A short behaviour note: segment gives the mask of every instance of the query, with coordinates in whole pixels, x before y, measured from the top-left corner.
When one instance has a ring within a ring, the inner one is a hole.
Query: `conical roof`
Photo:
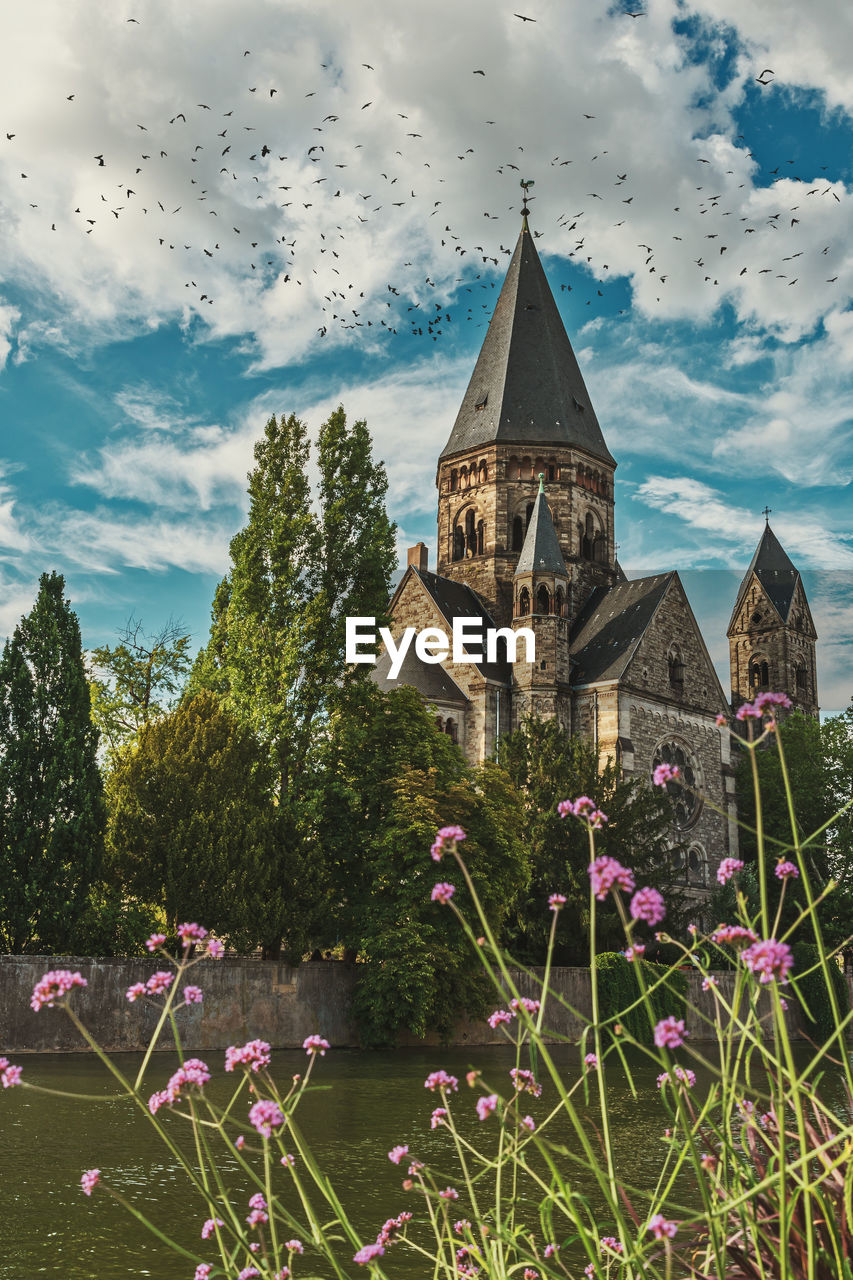
[[[770,527],[768,522],[740,587],[732,618],[732,626],[735,621],[753,574],[757,576],[764,590],[783,622],[787,620],[793,600],[799,573]]]
[[[606,445],[575,356],[555,302],[525,217],[491,321],[470,381],[442,458],[493,442],[523,445],[577,446],[609,464],[616,465]]]
[[[544,485],[540,476],[540,487],[515,571],[516,575],[532,572],[548,572],[568,576],[566,567],[544,490]]]

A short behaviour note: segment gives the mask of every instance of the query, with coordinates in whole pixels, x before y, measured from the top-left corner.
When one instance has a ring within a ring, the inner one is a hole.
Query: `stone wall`
[[[267,1040],[276,1048],[298,1048],[309,1034],[321,1034],[335,1047],[358,1047],[358,1033],[350,1012],[356,968],[342,962],[315,962],[293,967],[247,959],[229,959],[204,962],[191,972],[204,992],[204,1004],[183,1009],[177,1015],[185,1049],[192,1052],[215,1050],[256,1037]],[[146,980],[159,966],[154,959],[88,959],[34,956],[0,956],[0,1054],[19,1055],[31,1052],[76,1052],[86,1049],[82,1038],[61,1010],[31,1011],[29,1001],[33,986],[51,967],[80,970],[89,985],[73,992],[74,1009],[101,1045],[111,1053],[144,1050],[155,1027],[157,1011],[149,1002],[127,1003],[124,992],[134,983]],[[578,1040],[583,1024],[577,1013],[588,1018],[592,1012],[588,970],[562,967],[552,970],[553,999],[545,1010],[545,1024],[558,1040]],[[694,1041],[707,1040],[714,1009],[712,992],[702,993],[699,975],[690,973],[688,999],[697,1011],[688,1016],[688,1029]],[[493,1031],[486,1022],[462,1019],[452,1039],[455,1046],[501,1044],[506,1042],[500,1030]],[[537,997],[539,993],[536,977],[512,970],[514,980],[521,994]],[[732,972],[717,974],[721,992],[730,1000],[735,976]],[[400,1040],[401,1047],[438,1044],[436,1035],[423,1040],[404,1035]],[[796,1034],[797,1026],[793,1002],[788,1024]],[[158,1047],[171,1048],[171,1038],[164,1034]]]

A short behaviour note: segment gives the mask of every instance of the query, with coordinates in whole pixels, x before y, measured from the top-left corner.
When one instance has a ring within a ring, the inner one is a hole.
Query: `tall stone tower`
[[[567,731],[571,729],[571,702],[568,604],[570,579],[556,532],[545,492],[544,476],[539,476],[539,488],[513,579],[513,629],[527,628],[533,631],[535,638],[535,661],[522,663],[516,659],[513,670],[513,728],[528,714],[545,719],[556,718]],[[523,652],[523,646],[518,644],[517,653]]]
[[[553,528],[568,572],[566,614],[571,620],[595,586],[607,587],[617,579],[613,515],[614,460],[609,452],[529,230],[526,206],[521,230],[491,322],[451,434],[438,462],[438,574],[469,585],[482,599],[499,625],[510,625],[513,615],[514,575],[537,500],[538,475],[542,474]]]
[[[769,526],[769,519],[740,588],[728,630],[733,706],[752,700],[761,689],[788,693],[796,709],[815,717],[819,714],[815,654],[816,633],[800,575]]]

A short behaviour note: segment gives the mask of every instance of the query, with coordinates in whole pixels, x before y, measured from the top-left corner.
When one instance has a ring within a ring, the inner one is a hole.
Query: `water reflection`
[[[94,1166],[170,1236],[189,1249],[202,1251],[199,1231],[205,1214],[193,1199],[183,1176],[146,1122],[128,1100],[83,1102],[11,1089],[0,1100],[0,1216],[4,1245],[0,1259],[0,1280],[39,1275],[62,1276],[64,1280],[124,1280],[129,1276],[192,1277],[193,1264],[175,1257],[109,1197],[97,1191],[89,1201],[78,1183],[82,1170]],[[444,1131],[430,1129],[429,1117],[439,1098],[423,1089],[425,1076],[440,1065],[463,1081],[456,1108],[478,1140],[488,1139],[492,1127],[478,1123],[474,1109],[477,1093],[465,1089],[464,1074],[478,1068],[497,1093],[508,1093],[508,1073],[515,1060],[511,1048],[384,1052],[332,1051],[316,1064],[314,1080],[323,1087],[308,1095],[298,1113],[302,1129],[358,1229],[370,1240],[385,1218],[413,1206],[400,1184],[406,1170],[390,1165],[386,1152],[399,1142],[454,1181],[458,1173]],[[618,1164],[628,1182],[647,1188],[654,1184],[663,1156],[662,1138],[667,1119],[656,1085],[656,1069],[638,1058],[631,1062],[639,1097],[634,1098],[619,1067],[609,1073],[612,1129]],[[102,1096],[116,1092],[114,1082],[96,1060],[84,1055],[35,1055],[23,1059],[27,1079],[49,1087]],[[278,1081],[285,1089],[292,1075],[305,1069],[304,1053],[278,1050],[272,1059]],[[215,1075],[208,1088],[219,1102],[228,1098],[235,1079],[222,1071],[222,1053],[205,1055]],[[150,1090],[161,1088],[176,1065],[174,1055],[156,1055],[150,1074]],[[239,1198],[251,1194],[235,1164],[223,1155],[226,1180]],[[538,1121],[548,1112],[555,1093],[546,1082],[542,1100],[524,1106]],[[557,1051],[557,1060],[572,1080],[577,1069],[577,1049]],[[139,1066],[137,1055],[120,1055],[117,1061],[129,1077]],[[576,1151],[578,1142],[564,1123],[554,1137]],[[170,1133],[186,1138],[186,1125],[177,1117],[169,1117]],[[397,1254],[394,1269],[415,1274],[418,1268]],[[709,1083],[698,1072],[697,1094]],[[686,1185],[679,1192],[691,1201],[691,1188]],[[589,1120],[596,1120],[596,1107],[589,1106]],[[595,1192],[589,1180],[583,1190]]]

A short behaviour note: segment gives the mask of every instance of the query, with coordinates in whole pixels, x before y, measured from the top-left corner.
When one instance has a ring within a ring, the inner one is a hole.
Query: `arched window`
[[[805,695],[807,691],[807,677],[805,664],[801,661],[797,661],[795,668],[795,681],[797,694]]]
[[[452,742],[457,743],[458,741],[458,723],[451,718],[448,718],[446,722],[444,732],[450,737]]]
[[[768,663],[765,661],[761,663],[761,686],[768,689],[770,680]]]
[[[680,649],[677,644],[672,644],[669,649],[667,657],[669,682],[672,689],[678,694],[683,693],[684,679],[684,665]]]
[[[458,524],[454,529],[453,536],[453,561],[463,560],[465,552],[465,542],[463,530]]]
[[[689,883],[703,886],[707,884],[707,859],[704,848],[698,844],[690,845],[687,854],[687,878]]]
[[[526,586],[521,588],[518,600],[518,612],[520,616],[526,616],[530,614],[530,594]]]
[[[457,469],[452,469],[450,477],[450,489],[452,492],[457,491],[459,484],[459,478]]]
[[[476,544],[475,517],[473,509],[469,509],[466,513],[465,520],[465,546],[467,555],[472,556],[476,554]]]
[[[581,556],[585,559],[589,560],[593,559],[593,554],[595,535],[594,521],[591,513],[587,512],[584,524],[581,529]]]
[[[576,471],[576,483],[581,486],[583,486],[584,480],[584,470],[582,466],[578,464]]]
[[[530,521],[534,508],[534,503],[528,503],[526,508],[525,531],[529,526]]]
[[[507,465],[507,479],[510,481],[517,481],[520,477],[520,466],[517,458],[513,457],[509,461]]]
[[[524,539],[524,523],[521,516],[519,515],[513,519],[512,534],[512,551],[521,551]]]
[[[550,614],[550,597],[547,587],[543,584],[538,589],[536,596],[536,611],[540,614]]]
[[[556,463],[549,462],[547,466],[547,478],[548,482],[554,482],[558,479]]]
[[[520,478],[524,480],[533,478],[533,467],[532,462],[529,456],[525,456],[521,461],[520,472]]]
[[[600,563],[605,563],[607,558],[606,551],[606,542],[604,533],[601,531],[596,531],[593,541],[593,560]]]
[[[487,465],[485,461],[481,460],[479,466],[478,479],[479,483],[483,484],[487,482],[488,474]]]
[[[555,605],[554,612],[559,616],[565,616],[565,598],[562,588],[557,588],[555,595]]]
[[[756,662],[751,662],[749,669],[749,681],[750,687],[757,690],[760,683],[760,664]]]
[[[476,550],[478,555],[484,555],[484,534],[485,530],[484,521],[480,520],[477,525],[476,536]]]
[[[692,825],[698,817],[702,802],[700,792],[701,782],[698,763],[686,746],[674,741],[664,741],[656,749],[653,756],[651,774],[662,764],[668,764],[677,769],[677,774],[664,785],[673,806],[673,820],[677,828],[684,829]]]

